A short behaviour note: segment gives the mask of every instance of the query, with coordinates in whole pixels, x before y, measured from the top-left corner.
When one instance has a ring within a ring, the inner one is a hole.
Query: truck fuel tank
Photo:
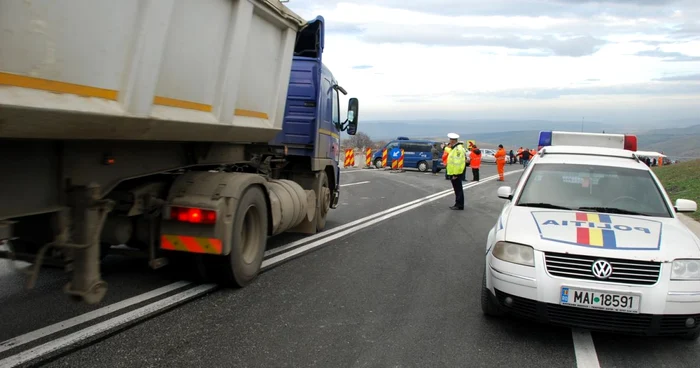
[[[316,193],[312,190],[305,190],[298,184],[290,180],[283,180],[272,180],[268,182],[268,186],[270,197],[270,205],[272,220],[272,235],[276,235],[286,231],[297,226],[305,219],[313,222],[316,210]]]

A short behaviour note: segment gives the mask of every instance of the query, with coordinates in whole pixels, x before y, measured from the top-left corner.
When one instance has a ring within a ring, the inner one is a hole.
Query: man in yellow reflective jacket
[[[461,181],[466,165],[466,151],[462,144],[458,143],[459,135],[455,133],[449,133],[448,137],[450,140],[450,150],[448,155],[446,168],[447,174],[450,178],[455,194],[455,204],[449,208],[455,210],[464,210],[464,197],[462,179]]]

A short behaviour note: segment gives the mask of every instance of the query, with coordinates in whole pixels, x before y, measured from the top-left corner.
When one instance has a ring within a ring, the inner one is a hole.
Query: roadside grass
[[[674,201],[679,198],[693,200],[700,203],[700,159],[661,167],[654,167],[653,171],[661,181],[672,201]],[[700,210],[688,215],[696,220],[700,221]]]

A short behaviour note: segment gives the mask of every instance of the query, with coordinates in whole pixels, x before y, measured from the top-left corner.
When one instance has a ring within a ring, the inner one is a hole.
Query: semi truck
[[[259,275],[268,237],[287,232],[313,234],[324,230],[329,210],[337,207],[339,196],[340,133],[356,134],[358,122],[358,99],[348,99],[347,118],[341,119],[340,94],[347,94],[323,62],[325,20],[320,16],[307,22],[277,0],[217,0],[187,1],[165,0],[95,0],[63,2],[41,1],[0,1],[0,232],[0,242],[7,244],[0,257],[29,262],[27,285],[32,287],[41,268],[49,264],[65,267],[71,278],[63,289],[70,297],[91,304],[100,303],[108,289],[101,275],[101,261],[108,252],[127,247],[143,255],[153,269],[162,267],[175,257],[193,257],[220,284],[243,288]]]

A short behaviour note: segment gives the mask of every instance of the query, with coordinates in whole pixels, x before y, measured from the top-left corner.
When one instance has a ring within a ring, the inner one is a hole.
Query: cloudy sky
[[[427,118],[464,119],[505,118],[551,119],[613,121],[658,121],[670,119],[700,118],[700,0],[347,0],[291,0],[285,4],[307,20],[321,14],[326,20],[326,39],[324,60],[349,95],[360,98],[361,120]]]

